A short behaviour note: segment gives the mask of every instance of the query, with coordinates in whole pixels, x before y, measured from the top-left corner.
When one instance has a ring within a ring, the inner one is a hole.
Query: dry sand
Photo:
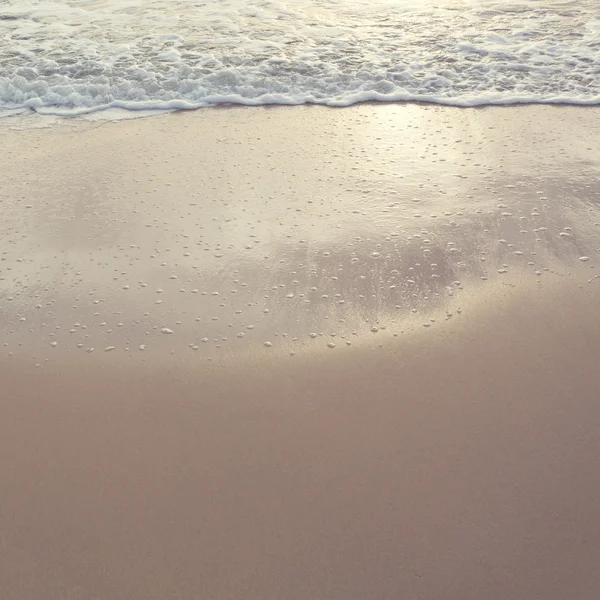
[[[47,129],[13,131],[2,122],[0,262],[0,595],[3,600],[363,600],[596,600],[600,595],[600,186],[600,123],[597,109],[530,107],[468,110],[408,105],[360,106],[339,110],[314,107],[210,110],[109,124],[66,121]]]

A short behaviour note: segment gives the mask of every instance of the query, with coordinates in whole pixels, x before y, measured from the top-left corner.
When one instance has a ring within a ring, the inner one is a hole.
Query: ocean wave
[[[529,1],[512,4],[482,1],[435,3],[423,0],[416,9],[412,3],[354,0],[342,3],[313,0],[245,2],[241,0],[199,2],[123,0],[92,1],[10,0],[0,8],[0,117],[26,112],[71,116],[118,108],[134,111],[191,109],[213,105],[318,104],[340,107],[366,101],[415,101],[467,107],[497,104],[538,103],[600,104],[600,9],[591,2]]]

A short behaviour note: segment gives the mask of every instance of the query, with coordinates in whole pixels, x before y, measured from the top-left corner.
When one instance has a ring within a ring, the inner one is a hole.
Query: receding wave
[[[275,1],[209,0],[202,2],[123,0],[10,0],[0,5],[0,116],[32,110],[42,114],[75,115],[116,107],[130,110],[183,109],[230,103],[247,105],[312,103],[339,107],[366,101],[420,101],[459,106],[524,103],[600,104],[600,7],[594,3],[528,0],[518,3],[476,1],[408,2],[385,0],[350,0],[343,2],[316,0]]]

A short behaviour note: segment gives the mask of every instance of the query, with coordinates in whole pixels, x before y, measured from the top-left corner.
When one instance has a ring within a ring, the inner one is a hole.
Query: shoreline
[[[345,110],[363,106],[371,107],[384,106],[412,106],[426,108],[440,108],[444,109],[473,110],[533,108],[540,107],[563,109],[595,109],[600,107],[600,99],[595,99],[588,102],[580,102],[553,100],[503,102],[471,105],[447,104],[437,101],[415,100],[402,100],[398,101],[376,100],[360,101],[350,105],[339,106],[309,102],[295,104],[275,103],[250,105],[234,103],[211,104],[203,106],[184,108],[138,108],[114,106],[106,106],[95,108],[87,112],[72,114],[59,114],[39,112],[34,108],[25,107],[5,110],[25,111],[25,113],[17,112],[0,118],[0,127],[7,124],[12,119],[25,119],[29,117],[46,119],[53,121],[52,125],[58,126],[62,123],[75,123],[82,126],[87,123],[102,124],[117,123],[125,121],[157,117],[162,118],[170,116],[208,110],[238,110],[253,109],[257,110],[317,108],[335,110]],[[139,116],[94,119],[92,115],[105,113],[118,110],[124,114],[149,113]],[[23,129],[31,128],[28,123]]]

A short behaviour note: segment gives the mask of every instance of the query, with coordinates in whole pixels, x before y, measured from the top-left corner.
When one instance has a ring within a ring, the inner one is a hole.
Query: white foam
[[[46,115],[73,116],[114,109],[103,118],[120,118],[126,114],[149,115],[148,111],[188,109],[226,103],[250,105],[313,103],[339,107],[366,101],[422,101],[459,106],[537,102],[587,104],[600,104],[600,7],[596,1],[526,0],[511,4],[505,1],[453,0],[441,1],[349,0],[337,3],[323,0],[208,0],[201,4],[172,0],[7,0],[0,9],[0,117],[31,111]]]

